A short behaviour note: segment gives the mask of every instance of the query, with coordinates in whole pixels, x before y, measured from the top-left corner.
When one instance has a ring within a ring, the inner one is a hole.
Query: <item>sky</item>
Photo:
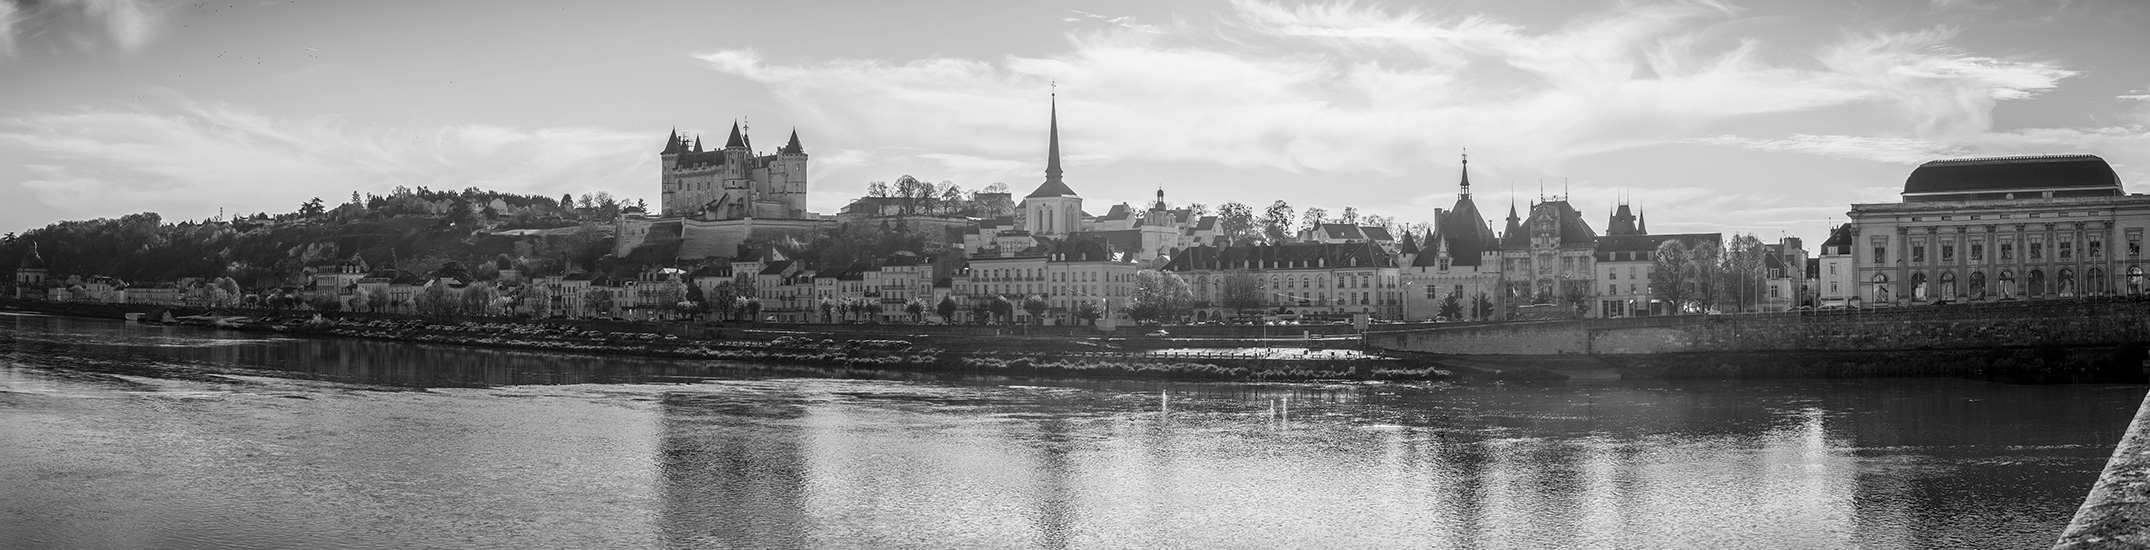
[[[909,176],[975,190],[999,182],[1022,194],[1042,183],[1049,103],[1056,92],[1067,182],[1094,213],[1165,190],[1170,203],[1287,203],[1424,221],[1456,202],[1459,162],[1467,150],[1475,201],[1489,217],[1546,197],[1566,196],[1601,232],[1616,203],[1642,209],[1653,231],[1805,236],[1811,249],[1854,203],[1893,201],[1910,171],[1925,160],[1970,156],[2089,153],[2107,158],[2134,192],[2150,168],[2150,3],[2137,0],[1645,1],[1272,2],[1253,0],[1039,2],[281,1],[0,0],[0,231],[21,231],[58,221],[156,211],[169,221],[295,209],[311,197],[334,203],[400,186],[657,199],[658,151],[673,128],[719,143],[735,121],[745,124],[758,149],[774,151],[794,128],[811,157],[809,209],[831,214],[874,182]]]

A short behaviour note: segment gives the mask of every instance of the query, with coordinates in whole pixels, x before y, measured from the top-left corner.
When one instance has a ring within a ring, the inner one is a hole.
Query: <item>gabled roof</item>
[[[1369,226],[1360,226],[1359,230],[1368,240],[1377,241],[1391,241],[1395,240],[1387,228],[1383,227]]]
[[[787,260],[781,260],[770,263],[759,272],[758,275],[781,275],[786,271],[792,268],[794,262]]]
[[[1907,196],[1929,194],[2057,190],[2064,189],[2089,191],[2112,195],[2122,194],[2122,185],[2117,174],[2105,160],[2094,154],[2054,155],[1969,158],[1930,161],[1915,169],[1907,179],[1902,193]]]
[[[1324,223],[1319,225],[1319,229],[1325,238],[1332,239],[1365,239],[1366,237],[1358,226],[1350,224],[1339,224]]]
[[[1629,257],[1626,253],[1640,254],[1645,258],[1656,250],[1663,242],[1677,240],[1690,249],[1706,243],[1722,243],[1722,235],[1717,233],[1693,233],[1687,234],[1644,235],[1620,235],[1599,237],[1596,242],[1595,254],[1598,261],[1636,261],[1625,259]],[[1621,257],[1614,257],[1614,253],[1622,253]]]

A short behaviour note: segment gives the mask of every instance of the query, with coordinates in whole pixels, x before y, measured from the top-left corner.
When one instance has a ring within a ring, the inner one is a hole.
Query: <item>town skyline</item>
[[[2142,6],[2094,2],[2063,4],[1952,2],[1823,3],[1795,8],[1705,2],[1466,4],[1424,13],[1390,5],[1229,2],[967,9],[943,5],[836,13],[786,6],[736,6],[721,10],[716,33],[649,32],[608,44],[517,42],[574,20],[606,37],[633,25],[690,26],[653,5],[609,9],[561,4],[503,14],[468,6],[441,9],[398,44],[352,32],[397,15],[384,8],[309,5],[6,4],[0,111],[0,185],[31,199],[0,206],[10,232],[58,221],[156,211],[170,219],[202,219],[224,212],[287,212],[313,196],[336,203],[349,193],[384,194],[397,185],[551,195],[599,192],[646,200],[664,131],[721,135],[735,116],[769,147],[795,127],[814,156],[808,210],[831,214],[876,182],[907,175],[975,190],[999,181],[1020,192],[1040,179],[1047,96],[1057,88],[1069,185],[1100,204],[1139,203],[1161,185],[1175,204],[1274,201],[1424,222],[1454,198],[1458,156],[1468,147],[1481,205],[1526,204],[1543,194],[1565,195],[1594,221],[1625,196],[1666,232],[1717,231],[1820,240],[1852,203],[1890,201],[1919,162],[1962,156],[2089,153],[2106,157],[2126,182],[2141,179],[2150,163],[2150,84],[2124,52],[2150,49],[2150,39],[2123,31],[2150,20]],[[897,41],[861,38],[890,28],[918,30]],[[459,29],[481,19],[520,31]]]

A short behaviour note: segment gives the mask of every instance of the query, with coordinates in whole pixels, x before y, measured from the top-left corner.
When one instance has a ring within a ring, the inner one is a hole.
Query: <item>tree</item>
[[[1648,279],[1652,298],[1665,305],[1669,314],[1685,313],[1687,304],[1693,297],[1695,283],[1694,254],[1680,241],[1668,238],[1655,249]]]
[[[945,296],[936,306],[935,310],[937,314],[942,320],[942,322],[948,322],[952,320],[954,315],[957,311],[958,305],[952,296]]]
[[[996,296],[991,302],[992,313],[1005,322],[1012,322],[1013,318],[1013,314],[1016,308],[1015,303],[1005,296]]]
[[[386,292],[378,292],[367,295],[366,302],[368,312],[380,312],[386,309],[390,306],[391,298]]]
[[[1277,200],[1268,207],[1259,221],[1265,237],[1271,242],[1281,242],[1290,236],[1294,215],[1294,209],[1286,202],[1282,200]]]
[[[584,292],[583,299],[583,307],[592,317],[609,317],[615,305],[613,295],[609,288],[593,286]]]
[[[1249,271],[1235,271],[1223,275],[1219,299],[1220,305],[1242,316],[1248,311],[1260,309],[1266,304],[1266,291],[1257,275]]]
[[[1173,273],[1145,269],[1136,272],[1130,303],[1127,310],[1128,317],[1140,321],[1152,321],[1169,322],[1178,318],[1191,308],[1193,298],[1191,289],[1184,279]]]
[[[1491,318],[1495,310],[1493,302],[1487,294],[1480,292],[1471,300],[1471,306],[1474,320],[1486,320]]]
[[[1309,207],[1304,212],[1302,226],[1303,229],[1311,230],[1318,229],[1319,226],[1327,222],[1325,209],[1317,207]]]
[[[993,301],[987,300],[979,300],[972,303],[970,310],[974,318],[978,324],[985,324],[989,323],[995,309]]]
[[[1463,310],[1460,293],[1452,290],[1451,292],[1445,295],[1438,307],[1438,315],[1449,320],[1457,320],[1462,318]]]
[[[913,298],[904,304],[904,312],[909,315],[914,323],[922,321],[923,314],[926,309],[922,298]]]
[[[875,181],[869,183],[867,187],[867,196],[875,198],[886,198],[890,196],[890,186],[885,182]]]
[[[1356,208],[1347,206],[1342,211],[1337,219],[1337,223],[1349,225],[1355,225],[1359,223],[1360,217]]]
[[[1033,324],[1042,325],[1043,319],[1042,314],[1050,308],[1050,304],[1042,296],[1034,295],[1024,298],[1022,308],[1031,315]]]
[[[1086,324],[1094,325],[1098,319],[1102,316],[1102,312],[1095,301],[1087,300],[1083,300],[1076,306],[1074,314]]]
[[[709,298],[699,285],[686,285],[684,298],[681,303],[680,312],[692,317],[698,316],[709,309]]]
[[[1212,210],[1204,203],[1196,202],[1192,203],[1188,203],[1185,207],[1191,212],[1193,217],[1198,218],[1210,215]]]
[[[1723,268],[1721,259],[1724,254],[1723,246],[1715,242],[1703,242],[1698,244],[1689,250],[1690,286],[1688,293],[1690,303],[1698,310],[1713,310],[1720,295],[1719,286],[1722,281],[1721,272]]]
[[[324,202],[318,197],[315,197],[310,200],[302,204],[298,212],[302,218],[311,218],[319,216],[325,212]]]
[[[545,285],[527,285],[523,295],[523,303],[535,318],[546,318],[552,315],[552,293]]]
[[[572,194],[563,194],[559,202],[559,208],[570,211],[574,210],[576,208],[574,199]]]
[[[1768,253],[1762,242],[1752,235],[1741,235],[1733,238],[1723,252],[1717,279],[1718,295],[1735,310],[1744,310],[1751,306],[1759,311],[1760,299],[1766,277],[1766,265]]]
[[[1254,231],[1254,214],[1250,207],[1246,204],[1234,201],[1226,203],[1220,206],[1217,213],[1220,231],[1226,236],[1234,240],[1246,239],[1251,236]]]

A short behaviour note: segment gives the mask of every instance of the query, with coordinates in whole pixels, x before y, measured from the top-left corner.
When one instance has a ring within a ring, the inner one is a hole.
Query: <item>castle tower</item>
[[[1063,235],[1081,230],[1081,197],[1064,183],[1060,163],[1060,152],[1057,125],[1057,98],[1056,93],[1051,100],[1049,130],[1048,156],[1044,182],[1021,201],[1019,214],[1023,219],[1023,227],[1034,235]]]
[[[807,173],[808,156],[800,142],[796,128],[791,133],[788,142],[778,150],[776,165],[771,168],[773,185],[781,190],[781,197],[790,218],[806,218],[806,200],[808,188]]]

